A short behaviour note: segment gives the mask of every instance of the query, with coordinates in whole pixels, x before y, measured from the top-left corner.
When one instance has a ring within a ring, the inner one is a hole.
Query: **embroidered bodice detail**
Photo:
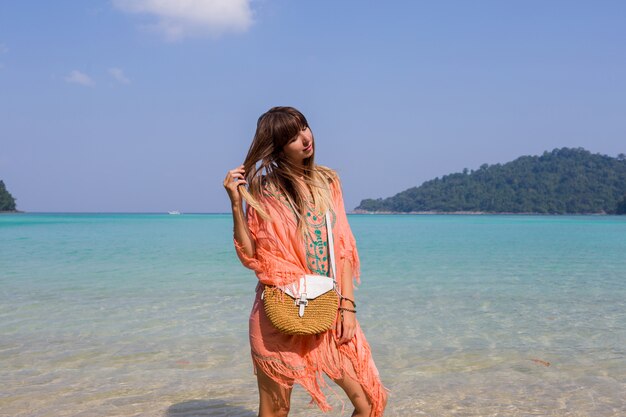
[[[316,211],[308,201],[305,220],[307,227],[307,233],[305,237],[306,254],[307,266],[312,274],[329,276],[329,258],[326,220],[325,213]],[[331,223],[335,224],[335,213],[331,208],[330,212],[331,216]]]

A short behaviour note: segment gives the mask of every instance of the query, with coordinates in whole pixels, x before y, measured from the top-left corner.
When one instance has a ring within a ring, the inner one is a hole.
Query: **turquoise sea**
[[[359,246],[362,263],[362,283],[357,293],[358,316],[372,347],[384,383],[391,392],[386,416],[626,416],[626,216],[350,215],[350,221]],[[247,340],[247,322],[256,282],[254,274],[240,265],[232,247],[232,227],[230,215],[88,214],[0,214],[0,416],[225,416],[256,417],[257,396]],[[302,389],[295,388],[291,416],[320,416]],[[340,416],[342,395],[328,393],[336,408],[329,415]]]

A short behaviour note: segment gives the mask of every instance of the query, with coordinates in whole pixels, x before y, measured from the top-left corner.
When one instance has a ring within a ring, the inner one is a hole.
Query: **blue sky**
[[[487,163],[505,163],[519,156],[567,146],[615,156],[626,151],[626,1],[407,1],[167,0],[0,1],[0,177],[16,198],[19,210],[32,211],[161,212],[175,209],[185,212],[225,212],[230,208],[221,184],[227,170],[243,162],[259,115],[274,105],[293,105],[308,117],[317,142],[316,162],[335,168],[342,178],[347,208],[353,208],[364,198],[387,197],[432,178]]]

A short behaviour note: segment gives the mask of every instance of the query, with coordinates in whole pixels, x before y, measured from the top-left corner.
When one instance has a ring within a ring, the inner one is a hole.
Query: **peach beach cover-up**
[[[235,239],[236,251],[243,264],[255,272],[259,280],[256,290],[256,296],[250,316],[249,331],[252,358],[256,373],[259,368],[276,382],[286,387],[291,387],[294,381],[304,387],[321,410],[325,412],[331,410],[322,389],[326,384],[323,377],[324,373],[334,380],[346,375],[359,382],[372,405],[371,417],[382,417],[387,394],[380,380],[378,371],[371,356],[371,351],[358,322],[354,339],[338,347],[334,328],[319,335],[285,335],[274,327],[266,316],[261,298],[263,284],[274,285],[284,285],[296,282],[305,274],[311,273],[307,264],[307,253],[302,235],[297,227],[296,218],[289,204],[282,195],[268,191],[260,200],[272,221],[266,221],[252,208],[248,206],[246,216],[249,229],[256,246],[255,257],[248,257]],[[333,205],[331,212],[338,285],[341,293],[341,279],[345,261],[352,267],[354,281],[360,283],[359,259],[355,240],[347,220],[340,184],[337,177],[330,186]]]

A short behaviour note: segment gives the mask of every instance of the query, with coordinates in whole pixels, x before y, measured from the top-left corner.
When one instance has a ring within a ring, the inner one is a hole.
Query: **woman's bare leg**
[[[292,392],[292,388],[285,388],[273,380],[259,369],[257,367],[257,380],[258,384],[260,401],[259,406],[259,417],[287,417],[289,413],[291,392]]]
[[[355,409],[351,417],[368,417],[371,412],[372,406],[367,397],[361,385],[345,373],[340,379],[334,379],[334,382],[338,384],[344,391],[350,400]]]

